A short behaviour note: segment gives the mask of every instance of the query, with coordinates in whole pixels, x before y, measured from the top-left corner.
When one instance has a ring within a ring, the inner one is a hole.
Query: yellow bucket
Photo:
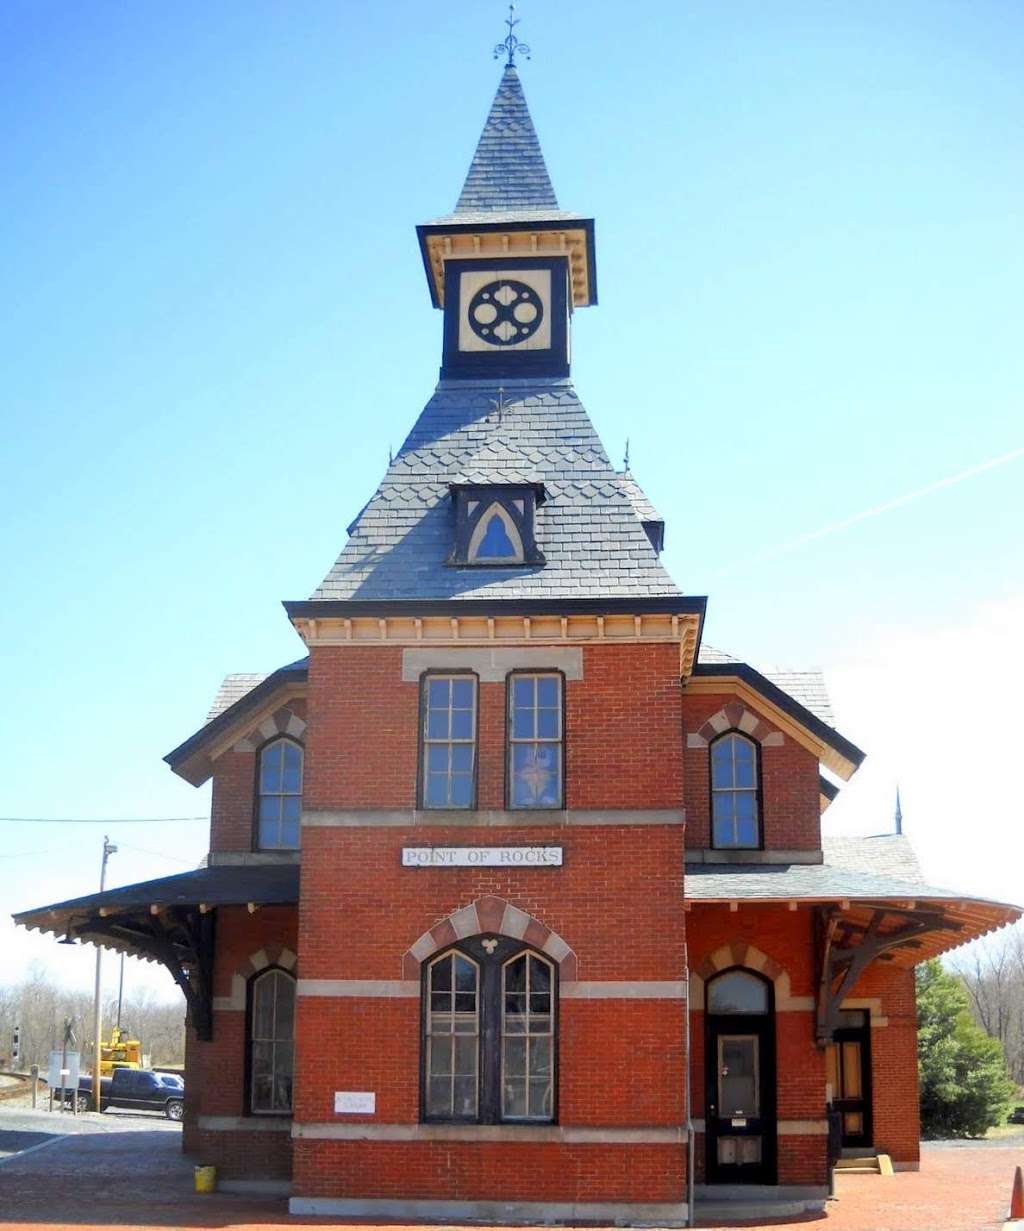
[[[196,1193],[213,1193],[216,1188],[216,1167],[211,1165],[196,1165],[194,1169],[194,1188]]]

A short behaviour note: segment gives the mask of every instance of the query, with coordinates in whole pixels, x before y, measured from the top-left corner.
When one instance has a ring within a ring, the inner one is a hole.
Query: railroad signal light
[[[16,1024],[13,1028],[12,1037],[11,1060],[11,1065],[12,1069],[16,1067],[20,1061],[20,1024]]]

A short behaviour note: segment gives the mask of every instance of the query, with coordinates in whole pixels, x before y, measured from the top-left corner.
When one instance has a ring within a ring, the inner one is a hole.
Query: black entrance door
[[[731,970],[717,976],[707,987],[706,1024],[706,1170],[708,1183],[775,1183],[776,1174],[775,1069],[775,1034],[771,984],[748,971]]]
[[[834,1105],[840,1113],[842,1129],[842,1145],[846,1148],[862,1148],[871,1146],[873,1138],[872,1117],[869,1013],[865,1010],[842,1010],[839,1016],[839,1025],[834,1034],[834,1040],[827,1048],[827,1080],[831,1086]]]

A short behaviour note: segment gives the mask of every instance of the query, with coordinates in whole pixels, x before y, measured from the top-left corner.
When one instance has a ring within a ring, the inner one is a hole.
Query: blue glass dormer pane
[[[478,550],[478,557],[486,559],[515,559],[519,556],[516,548],[509,537],[505,526],[500,516],[495,513],[490,518],[485,533]]]

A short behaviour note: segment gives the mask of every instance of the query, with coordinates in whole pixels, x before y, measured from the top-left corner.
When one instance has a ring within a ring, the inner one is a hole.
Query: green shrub
[[[959,978],[945,971],[937,959],[917,967],[917,999],[919,1024],[918,1047],[922,1132],[931,1137],[979,1137],[989,1128],[1004,1122],[1013,1092],[1001,1043],[989,1037],[971,1016],[968,995]]]

